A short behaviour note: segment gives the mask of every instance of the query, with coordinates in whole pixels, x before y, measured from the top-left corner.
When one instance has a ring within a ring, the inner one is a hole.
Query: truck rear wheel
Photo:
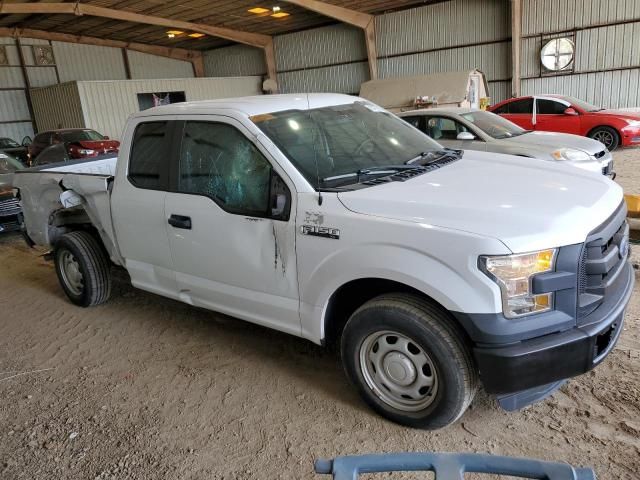
[[[347,375],[367,404],[381,415],[395,422],[415,428],[436,429],[451,424],[461,417],[475,396],[478,382],[478,375],[469,350],[462,336],[441,309],[414,295],[397,293],[381,295],[367,302],[354,313],[345,326],[341,341],[341,352],[343,364]]]
[[[111,288],[110,264],[107,256],[94,236],[87,232],[81,231],[64,234],[57,243],[54,252],[55,268],[60,283],[69,299],[75,304],[84,307],[94,306],[105,302],[109,299]]]

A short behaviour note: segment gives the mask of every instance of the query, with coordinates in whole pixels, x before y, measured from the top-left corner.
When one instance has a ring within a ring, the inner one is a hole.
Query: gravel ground
[[[637,479],[640,468],[640,295],[633,293],[622,338],[606,362],[594,371],[571,381],[547,401],[514,413],[501,412],[492,398],[481,392],[461,421],[441,431],[429,432],[404,428],[386,421],[369,411],[348,385],[335,354],[302,340],[139,291],[120,281],[109,304],[90,309],[76,308],[65,299],[50,263],[22,244],[16,236],[1,236],[0,241],[0,453],[0,479],[304,479],[318,478],[311,473],[314,458],[368,452],[419,451],[466,451],[534,457],[596,467],[600,479]],[[640,193],[639,149],[615,153],[619,181],[628,192]]]

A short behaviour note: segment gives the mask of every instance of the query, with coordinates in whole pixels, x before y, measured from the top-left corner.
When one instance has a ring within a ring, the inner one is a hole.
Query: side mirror
[[[564,113],[565,115],[576,116],[578,115],[578,113],[574,108],[570,107],[566,109],[565,108]]]
[[[31,137],[27,136],[25,136],[22,140],[21,145],[26,147],[32,144],[32,140]]]
[[[272,212],[271,213],[273,217],[277,218],[281,218],[285,211],[287,204],[287,197],[284,193],[280,193],[275,195],[274,200],[274,204],[272,208]]]
[[[109,136],[103,136],[103,140],[110,140]]]
[[[291,198],[289,190],[285,183],[279,176],[279,175],[272,170],[271,173],[271,193],[270,208],[271,218],[277,220],[282,220],[286,221],[289,219],[291,204]]]
[[[469,141],[475,139],[475,137],[472,133],[468,132],[461,132],[456,136],[457,140]]]

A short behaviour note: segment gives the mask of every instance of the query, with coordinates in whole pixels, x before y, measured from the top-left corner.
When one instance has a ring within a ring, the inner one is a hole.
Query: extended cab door
[[[115,182],[111,197],[113,224],[118,247],[134,286],[176,299],[178,292],[166,229],[165,200],[169,184],[169,164],[173,158],[172,148],[176,122],[168,120],[154,120],[150,118],[142,118],[129,122],[122,145],[131,145],[130,150],[120,149]]]
[[[295,229],[293,185],[281,169],[253,139],[251,135],[240,122],[225,116],[187,117],[181,127],[178,157],[172,165],[172,192],[168,193],[165,205],[165,221],[181,299],[188,303],[222,312],[300,336],[299,303],[295,249]]]
[[[535,126],[535,130],[576,134],[580,134],[580,118],[577,111],[573,110],[571,114],[564,113],[570,106],[570,104],[553,99],[543,98],[536,98]]]

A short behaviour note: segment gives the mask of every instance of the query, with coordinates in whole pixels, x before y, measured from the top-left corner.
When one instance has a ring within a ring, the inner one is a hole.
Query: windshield
[[[281,150],[315,189],[328,186],[322,180],[348,175],[360,171],[394,165],[401,165],[430,151],[441,151],[443,147],[407,123],[387,112],[374,110],[362,102],[350,104],[325,107],[303,111],[299,110],[290,110],[255,116],[251,119]],[[357,176],[349,182],[357,182]]]
[[[576,106],[581,109],[588,112],[594,112],[603,110],[603,108],[589,103],[585,101],[572,97],[568,96],[559,97],[570,103],[574,106]]]
[[[65,142],[73,143],[83,141],[97,141],[104,140],[103,136],[97,132],[92,130],[80,130],[76,131],[72,131],[62,132],[61,135]]]
[[[493,113],[484,111],[475,111],[470,113],[460,114],[463,118],[472,123],[477,127],[490,136],[496,139],[512,138],[528,132],[517,125],[502,117]]]
[[[0,174],[11,173],[24,168],[21,162],[15,158],[8,155],[4,153],[0,153]]]
[[[13,140],[9,138],[0,138],[0,149],[5,148],[19,148],[20,146],[18,143]]]

